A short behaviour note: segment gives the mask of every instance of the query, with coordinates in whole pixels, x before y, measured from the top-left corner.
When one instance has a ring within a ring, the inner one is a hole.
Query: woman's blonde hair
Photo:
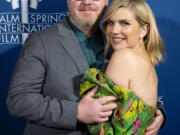
[[[158,30],[156,23],[155,18],[150,7],[148,5],[144,0],[113,0],[108,9],[103,21],[102,26],[104,33],[106,34],[107,23],[109,19],[111,19],[113,15],[117,12],[119,8],[124,7],[128,8],[132,10],[136,18],[136,19],[140,26],[144,26],[144,25],[148,24],[149,29],[147,34],[144,38],[143,40],[145,45],[145,48],[148,54],[153,65],[155,65],[163,59],[164,46]],[[106,36],[107,42],[107,44],[105,50],[105,57],[111,50],[112,52],[112,48],[109,41],[107,37]]]

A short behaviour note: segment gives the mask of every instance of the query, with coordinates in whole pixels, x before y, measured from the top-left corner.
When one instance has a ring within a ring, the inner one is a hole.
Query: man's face
[[[73,23],[74,24],[79,27],[92,27],[96,22],[100,20],[104,14],[106,6],[108,5],[108,0],[67,0],[67,4],[68,4],[70,18]]]

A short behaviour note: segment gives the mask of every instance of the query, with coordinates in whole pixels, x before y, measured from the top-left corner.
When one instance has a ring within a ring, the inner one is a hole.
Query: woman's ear
[[[140,38],[142,38],[143,39],[147,34],[149,30],[149,26],[150,25],[146,24],[142,26],[141,29]]]

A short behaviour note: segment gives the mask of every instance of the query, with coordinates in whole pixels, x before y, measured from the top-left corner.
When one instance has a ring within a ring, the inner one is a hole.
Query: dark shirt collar
[[[67,21],[75,34],[78,39],[78,40],[80,43],[85,41],[89,38],[82,32],[71,22],[70,17],[71,16],[67,16]]]

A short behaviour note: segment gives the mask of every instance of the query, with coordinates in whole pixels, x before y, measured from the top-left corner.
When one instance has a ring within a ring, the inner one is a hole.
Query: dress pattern
[[[117,108],[113,110],[113,113],[107,122],[90,124],[89,123],[88,128],[90,135],[142,135],[145,133],[146,127],[152,123],[152,119],[157,108],[144,104],[142,100],[134,95],[132,91],[130,89],[126,89],[121,87],[114,84],[110,78],[104,74],[101,70],[94,68],[89,68],[84,74],[84,75],[81,81],[80,88],[80,95],[81,97],[87,93],[90,90],[97,85],[99,86],[98,88],[98,92],[92,97],[95,98],[99,98],[104,96],[113,95],[119,98],[115,101],[112,101],[114,102],[118,102],[118,105],[119,104]],[[108,104],[113,103],[111,102],[106,103]]]

